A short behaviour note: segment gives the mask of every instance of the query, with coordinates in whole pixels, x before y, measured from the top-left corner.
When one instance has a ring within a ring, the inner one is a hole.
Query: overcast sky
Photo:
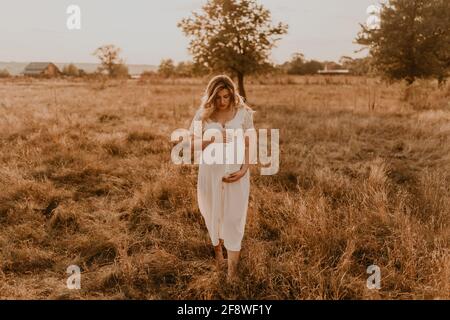
[[[200,9],[205,0],[41,0],[37,1],[23,0],[0,0],[0,61],[11,61],[96,62],[96,58],[90,54],[101,44],[113,43],[123,49],[122,55],[128,64],[149,64],[158,65],[162,58],[171,58],[176,61],[189,60],[190,56],[187,50],[188,40],[176,25],[181,19]],[[352,43],[360,28],[358,23],[364,23],[368,18],[366,10],[369,5],[378,2],[373,0],[258,0],[272,11],[273,22],[283,21],[289,25],[289,32],[278,44],[272,55],[273,62],[281,63],[288,59],[296,52],[303,52],[308,59],[337,60],[343,55],[358,56],[353,52],[360,47]],[[81,30],[69,31],[66,25],[68,15],[65,10],[71,3],[81,7]]]

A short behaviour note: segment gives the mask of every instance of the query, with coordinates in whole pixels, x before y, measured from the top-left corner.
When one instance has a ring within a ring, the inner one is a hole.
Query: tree
[[[188,62],[179,62],[177,66],[175,68],[175,74],[179,77],[191,77],[192,75],[192,63]]]
[[[120,77],[128,74],[128,69],[124,63],[124,61],[119,57],[121,50],[113,45],[105,45],[98,48],[94,51],[93,55],[98,57],[101,63],[100,67],[98,69],[100,73],[106,71],[110,77]]]
[[[141,78],[156,78],[158,74],[156,71],[150,70],[146,70],[141,73]]]
[[[191,70],[193,78],[194,77],[200,77],[208,75],[210,72],[210,71],[206,66],[196,62],[192,62],[191,66],[192,68]]]
[[[288,74],[301,74],[303,66],[304,66],[305,62],[305,58],[303,54],[301,53],[294,53],[290,62],[288,62],[287,71]]]
[[[300,74],[309,75],[317,74],[319,70],[323,70],[324,68],[324,64],[318,61],[314,60],[312,60],[305,62],[301,71],[302,73]]]
[[[159,74],[164,77],[167,78],[175,75],[175,65],[172,59],[163,59],[160,64],[158,68],[158,74]]]
[[[203,76],[207,74],[209,70],[204,66],[194,62],[190,61],[181,61],[176,66],[172,59],[163,59],[160,64],[158,68],[157,74],[161,76],[166,78],[171,77],[187,77],[185,78]]]
[[[450,2],[446,0],[391,0],[382,6],[380,15],[381,21],[380,27],[376,29],[371,29],[363,25],[356,42],[370,48],[370,55],[377,70],[387,78],[395,80],[405,79],[410,85],[418,78],[425,78],[436,77],[441,83],[448,75],[450,64],[450,34]]]
[[[8,70],[6,69],[1,69],[0,72],[0,78],[9,78],[10,76],[10,74]]]
[[[185,62],[179,62],[177,66],[175,68],[175,72],[176,76],[181,77],[196,77],[203,76],[207,74],[208,74],[208,69],[201,65],[197,63],[189,61]]]
[[[68,65],[65,65],[62,71],[63,74],[70,77],[78,77],[80,73],[78,68],[73,64],[72,63]]]
[[[302,53],[295,53],[290,61],[286,63],[283,67],[286,71],[287,74],[298,75],[309,75],[316,74],[319,70],[323,69],[323,65],[321,62],[314,60],[306,60]]]
[[[111,73],[110,75],[114,78],[128,78],[129,76],[129,70],[128,66],[123,63],[117,63],[119,64],[114,64],[112,68]]]
[[[439,84],[443,84],[449,75],[450,71],[450,18],[449,20],[450,12],[450,2],[447,0],[434,0],[435,5],[432,6],[427,26],[428,30],[425,32],[428,34],[432,34],[424,45],[429,47],[430,52],[432,56],[434,55],[433,63],[429,66],[433,70],[432,72],[439,82]]]
[[[202,8],[202,13],[193,13],[193,17],[183,19],[178,25],[187,36],[191,38],[189,49],[196,63],[203,65],[213,71],[228,72],[237,77],[239,92],[245,99],[244,76],[255,73],[269,66],[268,58],[271,50],[280,38],[276,37],[287,33],[288,25],[281,23],[272,25],[270,12],[254,0],[209,0]]]
[[[361,58],[357,58],[353,59],[353,58],[346,56],[341,57],[341,58],[339,62],[342,66],[345,69],[349,69],[350,73],[358,76],[368,75],[372,75],[371,61],[370,57]]]

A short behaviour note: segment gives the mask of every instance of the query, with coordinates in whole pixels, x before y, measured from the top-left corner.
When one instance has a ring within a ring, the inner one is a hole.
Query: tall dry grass
[[[252,168],[251,198],[238,283],[226,284],[224,274],[215,271],[212,247],[196,203],[196,166],[175,166],[170,161],[170,132],[189,125],[207,80],[135,81],[95,82],[9,79],[0,81],[0,298],[63,299],[389,299],[450,298],[449,223],[450,193],[450,87],[439,90],[433,85],[423,81],[407,91],[402,85],[386,85],[374,79],[310,77],[249,78],[248,92],[258,128],[280,128],[281,163],[279,174],[261,177],[257,167]],[[67,267],[74,264],[82,268],[81,291],[66,289]],[[366,267],[377,264],[381,270],[381,290],[368,290]]]

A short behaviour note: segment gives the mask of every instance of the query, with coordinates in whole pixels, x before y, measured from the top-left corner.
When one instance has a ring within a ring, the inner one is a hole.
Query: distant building
[[[328,65],[326,63],[324,70],[320,70],[319,69],[318,74],[327,75],[346,75],[350,74],[350,71],[346,69],[338,69],[332,70],[328,69]]]
[[[57,66],[54,64],[50,62],[32,62],[26,66],[23,72],[23,75],[27,76],[42,77],[56,77],[60,75],[61,73]]]

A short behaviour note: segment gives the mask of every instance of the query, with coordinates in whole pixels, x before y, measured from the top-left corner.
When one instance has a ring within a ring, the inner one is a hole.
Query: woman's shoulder
[[[245,104],[242,104],[240,108],[242,116],[241,115],[242,126],[246,129],[253,127],[253,115],[255,112],[251,107]]]
[[[243,112],[243,113],[247,115],[248,114],[252,115],[252,114],[256,112],[256,111],[252,109],[249,105],[245,104],[242,104],[239,106],[240,108]]]
[[[199,107],[196,111],[194,117],[196,119],[200,119],[202,117],[204,110],[204,108],[203,107]]]
[[[244,123],[248,123],[253,121],[253,115],[256,111],[251,108],[250,106],[246,105],[245,104],[242,108],[243,119]]]

